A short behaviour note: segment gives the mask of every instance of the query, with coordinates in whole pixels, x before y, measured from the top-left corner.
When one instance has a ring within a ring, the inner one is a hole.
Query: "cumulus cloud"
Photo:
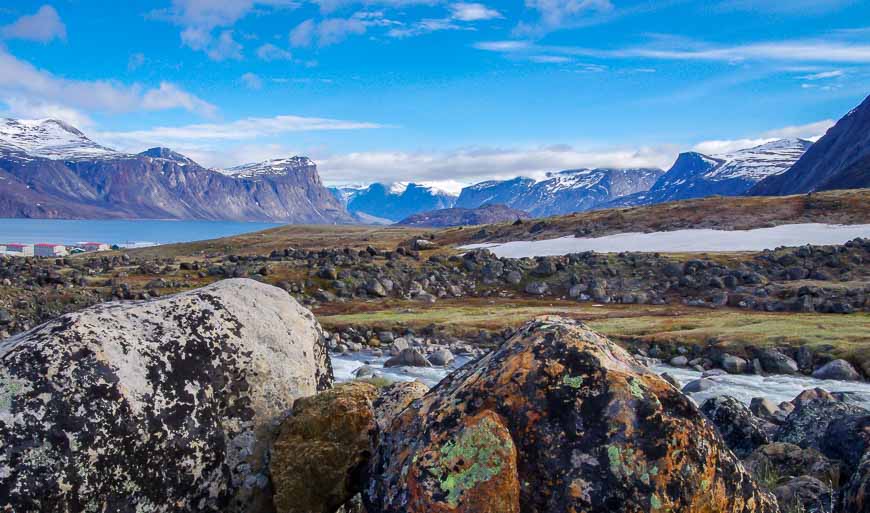
[[[257,49],[257,55],[261,60],[268,61],[292,60],[292,53],[288,51],[270,43],[266,43]]]
[[[461,21],[469,22],[494,19],[503,17],[499,11],[492,9],[481,3],[467,3],[462,2],[449,5],[452,13],[452,18]]]
[[[143,66],[145,62],[145,57],[143,53],[135,53],[129,56],[127,67],[129,71],[133,71]]]
[[[35,14],[23,16],[11,24],[0,28],[0,35],[8,39],[21,39],[47,43],[55,39],[65,40],[67,35],[66,28],[57,11],[51,5],[43,5]]]
[[[112,112],[127,112],[139,110],[158,110],[181,109],[207,116],[215,115],[217,108],[211,104],[169,82],[162,82],[158,88],[146,88],[139,84],[125,85],[113,80],[97,80],[93,81],[71,80],[58,77],[49,72],[37,68],[28,62],[18,59],[0,47],[0,99],[16,98],[26,100],[32,104],[62,105],[68,108]]]
[[[242,83],[248,88],[252,90],[258,90],[262,89],[263,83],[261,78],[257,75],[253,73],[249,72],[242,75],[241,78]]]
[[[822,121],[801,125],[797,125],[789,126],[765,132],[763,136],[771,138],[800,138],[808,140],[815,141],[825,134],[828,130],[836,124],[836,121],[832,119],[827,119]]]
[[[208,57],[214,61],[235,60],[241,60],[243,47],[234,39],[232,30],[227,30],[221,31],[217,37],[214,37],[210,31],[201,27],[187,27],[181,34],[182,43],[194,50],[205,52]]]
[[[317,26],[315,20],[309,19],[300,23],[292,29],[289,36],[290,44],[295,47],[309,47],[313,42],[315,33]]]
[[[6,105],[6,110],[2,116],[24,119],[33,119],[48,118],[61,120],[82,129],[86,129],[94,125],[93,121],[90,117],[76,109],[67,106],[41,101],[35,101],[28,98],[10,97],[2,100]]]
[[[587,16],[608,13],[614,10],[614,6],[610,0],[526,0],[525,4],[528,9],[536,11],[539,17],[534,23],[523,22],[518,25],[515,32],[526,35],[535,34],[539,35],[546,32],[575,26],[586,20]]]

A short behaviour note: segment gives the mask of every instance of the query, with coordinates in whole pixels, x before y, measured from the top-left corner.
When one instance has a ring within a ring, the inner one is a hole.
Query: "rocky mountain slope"
[[[545,180],[537,181],[526,178],[517,178],[506,181],[488,181],[463,189],[455,206],[463,208],[476,208],[486,204],[500,203],[512,208],[528,212],[534,217],[544,217],[593,209],[599,205],[620,197],[648,190],[664,172],[658,169],[640,168],[636,169],[591,169],[569,170],[549,174]]]
[[[528,213],[498,204],[488,204],[475,209],[455,208],[443,209],[425,212],[408,217],[396,224],[407,226],[436,227],[467,226],[512,222],[517,220],[530,218]]]
[[[730,154],[710,156],[695,152],[681,153],[671,168],[647,191],[623,197],[608,203],[604,207],[632,206],[645,205],[717,195],[724,196],[738,196],[744,194],[756,184],[768,177],[778,175],[786,171],[812,146],[811,142],[800,139],[782,139],[751,148],[737,151]]]
[[[845,116],[817,142],[785,173],[767,178],[748,192],[752,195],[784,195],[836,189],[863,188],[870,187],[870,96],[863,103]]]
[[[456,200],[456,196],[430,185],[413,183],[398,182],[391,184],[374,183],[366,187],[337,187],[331,189],[333,195],[345,203],[347,210],[363,222],[381,224],[377,221],[385,220],[396,222],[420,212],[449,208],[453,206]]]
[[[354,220],[321,182],[314,162],[300,157],[247,166],[224,172],[204,168],[189,158],[166,148],[153,148],[137,155],[123,154],[96,144],[75,128],[56,120],[21,121],[6,119],[0,127],[0,217],[65,218],[118,218],[271,221],[320,224],[349,223]]]

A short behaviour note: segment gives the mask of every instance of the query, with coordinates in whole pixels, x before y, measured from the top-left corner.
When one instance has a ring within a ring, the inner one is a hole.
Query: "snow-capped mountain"
[[[519,177],[511,180],[483,182],[463,189],[456,206],[464,208],[475,208],[488,204],[502,204],[512,208],[528,212],[535,217],[543,217],[589,210],[603,203],[625,195],[648,190],[664,172],[659,169],[647,168],[625,169],[600,168],[590,169],[569,170],[548,174],[544,180],[539,181]]]
[[[82,160],[120,157],[124,154],[98,144],[86,137],[82,132],[62,121],[51,119],[21,120],[8,118],[3,118],[0,122],[0,155],[9,158],[25,159],[30,158],[41,158],[53,160]]]
[[[191,159],[168,148],[153,148],[136,155],[120,153],[95,143],[74,127],[57,120],[17,120],[5,119],[0,127],[0,217],[65,218],[97,219],[104,218],[245,220],[262,220],[314,224],[353,223],[354,219],[323,185],[313,162],[302,156],[249,166],[231,176],[204,168]]]
[[[695,152],[688,152],[680,154],[671,169],[656,182],[648,191],[619,198],[602,206],[606,207],[634,206],[705,197],[714,195],[727,196],[737,196],[745,194],[756,184],[768,177],[784,173],[797,162],[813,143],[800,139],[782,139],[751,148],[740,150],[729,154],[710,156]]]
[[[820,139],[786,172],[765,179],[748,192],[753,195],[773,195],[794,194],[825,190],[870,187],[870,96],[863,103],[845,116]]]
[[[331,188],[333,195],[344,203],[350,213],[361,219],[370,221],[376,219],[396,222],[417,213],[453,207],[457,197],[434,184],[420,184],[408,182],[396,182],[388,184],[375,183],[366,187],[352,186],[335,187]]]
[[[269,160],[262,162],[246,164],[222,170],[219,171],[229,176],[240,178],[251,178],[269,176],[282,176],[316,167],[315,163],[307,157],[295,156],[293,157]]]

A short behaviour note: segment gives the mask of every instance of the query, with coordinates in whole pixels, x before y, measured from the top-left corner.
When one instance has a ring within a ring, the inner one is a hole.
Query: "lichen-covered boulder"
[[[148,512],[261,511],[271,500],[267,469],[268,448],[278,423],[295,399],[331,386],[332,372],[320,328],[312,315],[282,290],[248,279],[225,280],[204,288],[156,300],[105,304],[64,316],[0,343],[0,510],[41,513],[87,511]]]
[[[757,448],[770,442],[770,436],[763,420],[755,416],[745,405],[735,398],[727,395],[710,398],[702,404],[701,410],[716,426],[728,446],[737,456],[742,458],[748,456]]]
[[[756,475],[772,474],[782,477],[796,477],[808,475],[827,483],[840,483],[840,467],[838,463],[830,460],[817,450],[810,448],[804,449],[796,445],[785,443],[773,443],[760,447],[744,460],[744,464],[749,471]]]
[[[272,449],[270,467],[274,490],[274,504],[278,513],[333,513],[361,490],[362,476],[371,456],[373,440],[377,437],[378,428],[372,404],[378,393],[376,387],[363,381],[345,384],[312,397],[297,400],[293,408],[293,415],[283,422]]]
[[[423,383],[418,381],[412,381],[410,382],[397,382],[383,388],[374,403],[375,418],[381,430],[386,430],[395,417],[397,416],[414,401],[420,399],[429,391],[429,387]]]
[[[859,465],[857,470],[849,481],[844,489],[844,502],[843,511],[851,513],[870,513],[870,450],[864,456]]]
[[[498,349],[449,376],[424,396],[402,412],[381,436],[381,442],[371,466],[372,478],[364,496],[368,510],[381,513],[514,512],[618,513],[623,512],[776,512],[775,498],[761,490],[690,399],[636,361],[622,349],[577,322],[549,316],[528,323]]]

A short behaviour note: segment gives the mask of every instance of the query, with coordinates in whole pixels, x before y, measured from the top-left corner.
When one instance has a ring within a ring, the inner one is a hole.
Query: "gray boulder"
[[[410,366],[413,367],[431,367],[432,365],[424,355],[414,348],[407,348],[409,349],[404,349],[397,355],[387,360],[384,364],[385,367]]]
[[[455,359],[455,357],[451,351],[447,349],[441,349],[429,355],[428,359],[432,365],[437,366],[447,366],[451,364]]]
[[[727,445],[737,456],[742,458],[747,456],[760,446],[767,444],[771,441],[763,422],[752,414],[747,407],[735,398],[728,396],[721,396],[709,399],[702,404],[701,410],[717,427]]]
[[[711,380],[705,378],[701,378],[690,382],[685,385],[682,390],[683,393],[691,394],[705,391],[710,389],[715,386],[715,382]]]
[[[794,374],[798,372],[798,365],[793,359],[775,349],[768,349],[760,352],[759,359],[764,371],[773,374]]]
[[[321,330],[313,315],[280,289],[246,279],[224,280],[201,289],[150,301],[107,303],[59,318],[0,343],[0,487],[3,506],[19,512],[120,511],[177,512],[208,511],[246,512],[261,511],[271,503],[267,453],[277,423],[297,398],[331,387],[333,376]]]
[[[531,282],[526,285],[525,290],[526,293],[534,295],[543,295],[547,293],[549,289],[548,285],[544,282]]]
[[[730,374],[742,374],[746,372],[748,363],[745,359],[731,355],[725,355],[722,359],[722,368]]]
[[[861,381],[861,376],[850,363],[839,358],[828,363],[813,372],[812,376],[817,379],[851,381]]]

